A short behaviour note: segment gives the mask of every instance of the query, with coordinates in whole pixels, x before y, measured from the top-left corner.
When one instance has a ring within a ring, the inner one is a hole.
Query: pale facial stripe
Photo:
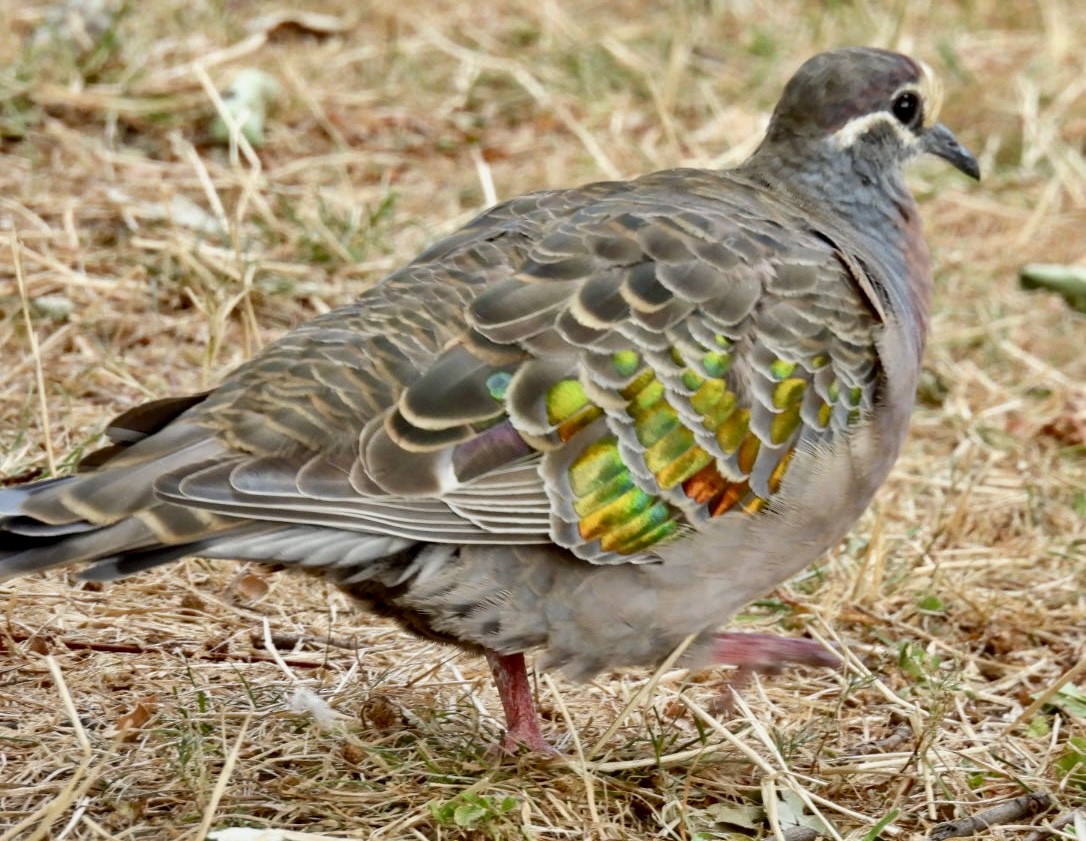
[[[920,138],[907,127],[901,123],[888,111],[878,111],[854,118],[847,123],[832,136],[838,148],[843,150],[849,148],[861,137],[865,135],[876,126],[885,124],[897,133],[903,147],[908,148],[919,144]]]
[[[851,147],[859,137],[865,134],[877,125],[888,124],[898,135],[903,147],[908,148],[919,144],[919,137],[899,121],[888,111],[878,111],[852,119],[832,135],[839,149],[845,149]],[[918,97],[923,111],[923,129],[928,130],[936,124],[941,109],[943,98],[943,88],[933,71],[927,64],[920,62],[921,76],[918,84],[909,83],[898,89],[888,100],[892,102],[903,93],[912,93]]]
[[[919,62],[922,72],[918,94],[924,107],[924,118],[923,125],[926,130],[932,128],[937,122],[943,102],[943,87],[934,72],[926,63]]]

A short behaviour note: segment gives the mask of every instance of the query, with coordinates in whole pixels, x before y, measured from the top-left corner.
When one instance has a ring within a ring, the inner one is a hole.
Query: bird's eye
[[[892,112],[896,119],[903,124],[907,126],[913,125],[921,113],[921,105],[919,97],[914,93],[908,92],[904,92],[894,99],[892,106]]]

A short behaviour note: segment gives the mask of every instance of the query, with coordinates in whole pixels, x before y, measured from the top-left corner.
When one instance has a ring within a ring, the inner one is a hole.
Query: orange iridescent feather
[[[728,478],[712,453],[705,449],[668,397],[668,389],[650,366],[638,371],[643,359],[635,351],[618,351],[611,359],[616,371],[631,379],[617,392],[626,401],[625,413],[641,448],[643,463],[660,489],[659,497],[640,487],[623,458],[618,439],[614,434],[588,444],[569,465],[568,477],[581,538],[586,541],[598,540],[602,550],[623,554],[638,553],[675,534],[684,517],[680,506],[664,498],[664,493],[676,488],[714,518],[734,510],[754,514],[763,509],[768,500],[754,493],[747,478]],[[752,409],[742,405],[723,377],[731,364],[730,345],[722,336],[719,350],[707,351],[689,365],[676,347],[669,350],[671,362],[683,366],[680,375],[690,405],[702,424],[741,475],[749,478],[764,446],[779,446],[790,440],[802,424],[801,409],[810,382],[796,362],[776,358],[768,372],[776,382],[771,395],[774,412],[765,442],[751,428]],[[554,383],[546,397],[547,416],[561,442],[568,442],[605,412],[589,398],[579,380],[570,378]],[[834,381],[829,392],[831,402],[820,405],[817,420],[824,426],[830,422],[833,402],[841,395],[854,407],[858,402],[858,389],[843,389]],[[778,492],[795,450],[789,449],[780,454],[766,482],[769,494]],[[820,368],[829,360],[815,359],[812,367]]]

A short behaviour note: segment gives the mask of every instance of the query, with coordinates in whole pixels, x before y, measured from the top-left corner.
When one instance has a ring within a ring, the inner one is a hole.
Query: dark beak
[[[924,135],[923,141],[925,151],[944,159],[957,169],[966,175],[976,180],[980,181],[980,170],[977,160],[970,151],[960,144],[952,132],[945,125],[938,123]]]

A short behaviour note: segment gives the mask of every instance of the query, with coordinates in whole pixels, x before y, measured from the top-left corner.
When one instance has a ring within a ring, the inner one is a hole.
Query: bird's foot
[[[526,750],[548,756],[558,756],[559,752],[548,742],[541,732],[538,715],[530,688],[523,654],[504,655],[494,651],[487,650],[486,654],[505,713],[507,728],[501,747],[505,753],[514,755]]]
[[[837,668],[842,664],[840,658],[815,641],[811,640],[756,633],[719,633],[714,636],[712,651],[713,662],[735,666],[736,670],[728,681],[726,690],[709,705],[714,714],[730,714],[734,712],[734,697],[749,685],[755,672],[777,674],[789,665],[801,665]]]
[[[841,665],[841,659],[814,640],[782,637],[770,634],[748,633],[719,633],[713,636],[712,659],[715,663],[735,666],[742,670],[765,673],[776,673],[791,665],[821,666],[835,668]]]
[[[514,756],[526,752],[537,754],[546,757],[557,757],[561,755],[559,751],[550,744],[537,727],[521,727],[516,729],[511,728],[507,730],[503,737],[500,747],[503,754]]]

